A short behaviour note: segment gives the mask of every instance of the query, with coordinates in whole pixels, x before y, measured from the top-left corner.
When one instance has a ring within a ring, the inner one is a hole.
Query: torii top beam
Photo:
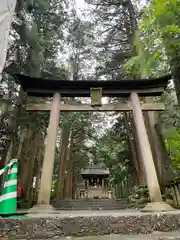
[[[102,96],[113,97],[127,97],[133,92],[135,92],[141,96],[160,96],[164,91],[167,86],[168,82],[172,77],[169,75],[154,79],[129,80],[105,81],[75,81],[63,80],[45,79],[32,77],[19,74],[14,74],[14,75],[18,82],[22,87],[25,92],[30,96],[45,97],[52,97],[55,92],[59,92],[62,97],[89,97],[91,88],[102,88]]]

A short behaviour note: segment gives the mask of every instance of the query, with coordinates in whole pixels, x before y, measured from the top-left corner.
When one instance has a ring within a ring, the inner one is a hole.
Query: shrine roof
[[[96,166],[91,166],[81,170],[81,175],[85,175],[83,176],[88,175],[108,175],[110,174],[109,169],[102,167],[98,166],[94,165]]]
[[[165,76],[154,79],[127,80],[121,80],[121,79],[114,81],[97,81],[93,80],[75,81],[66,80],[48,79],[37,78],[23,75],[19,74],[14,74],[16,81],[21,85],[23,89],[29,96],[46,97],[51,97],[55,92],[59,92],[62,97],[90,97],[90,88],[102,88],[102,96],[113,97],[125,97],[129,96],[133,92],[137,92],[141,96],[158,96],[162,94],[166,88],[169,80],[172,79],[170,75]]]

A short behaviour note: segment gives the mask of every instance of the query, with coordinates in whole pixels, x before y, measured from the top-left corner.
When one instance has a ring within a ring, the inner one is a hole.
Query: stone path
[[[128,235],[114,235],[116,234],[105,236],[100,236],[84,237],[78,238],[68,237],[57,239],[58,240],[180,240],[180,231],[178,232],[167,232],[169,233],[154,232],[153,234],[147,235],[136,235],[132,236]]]
[[[51,240],[180,240],[180,232],[170,232],[166,233],[154,232],[153,234],[147,235],[114,235],[116,234],[101,236],[93,236],[76,238],[70,237],[56,237]],[[1,238],[1,240],[11,240],[8,238]],[[26,238],[22,239],[20,240],[27,240],[27,238],[25,239]],[[44,240],[44,238],[42,239],[35,239],[38,240]],[[49,237],[47,240],[49,239],[50,240]]]
[[[133,235],[135,236],[127,235],[115,235],[97,236],[93,236],[77,238],[69,237],[60,237],[50,238],[53,240],[180,240],[180,232],[161,233],[158,232],[150,235]],[[13,240],[13,238],[1,238],[1,240]],[[30,238],[21,238],[21,240],[30,240]],[[45,240],[45,238],[38,239],[35,240]],[[49,239],[50,240],[49,237],[47,240]]]

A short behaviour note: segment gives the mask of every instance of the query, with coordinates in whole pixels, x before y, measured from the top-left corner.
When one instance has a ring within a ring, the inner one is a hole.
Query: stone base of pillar
[[[39,205],[41,204],[33,206],[31,209],[29,209],[28,213],[30,214],[33,213],[31,214],[38,213],[52,213],[56,211],[55,207],[54,209],[52,205]]]
[[[142,212],[161,212],[170,211],[174,211],[175,209],[168,204],[164,202],[150,202],[152,203],[148,203],[141,211]]]

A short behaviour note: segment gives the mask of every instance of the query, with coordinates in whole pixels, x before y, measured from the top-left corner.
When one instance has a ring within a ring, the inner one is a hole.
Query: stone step
[[[120,201],[121,203],[121,200],[117,200],[113,199],[86,199],[72,200],[66,199],[64,200],[59,200],[62,202],[70,202],[68,203],[72,202],[75,203],[75,202],[79,203],[83,202],[92,203],[98,202],[101,203],[105,203],[103,202],[107,203],[105,202],[114,203]],[[57,201],[55,200],[50,200],[53,201]],[[125,200],[122,200],[123,201],[125,202]]]
[[[0,239],[10,239],[14,240],[21,239],[30,239],[35,240],[50,239],[69,240],[67,239],[80,240],[132,240],[171,240],[176,240],[180,239],[180,215],[180,211],[176,211],[163,213],[158,212],[156,213],[144,213],[133,211],[116,211],[112,212],[107,211],[93,212],[92,211],[80,212],[63,212],[48,214],[43,213],[37,214],[29,214],[28,218],[14,219],[1,219],[0,224]]]
[[[107,210],[124,209],[129,207],[127,201],[123,200],[104,199],[95,199],[91,200],[87,199],[89,200],[69,200],[51,201],[52,206],[57,209],[60,210],[99,210],[99,209],[103,210]]]
[[[101,211],[108,210],[106,211],[115,210],[119,210],[126,209],[125,205],[124,207],[113,207],[115,208],[111,207],[85,207],[87,208],[77,207],[79,208],[75,207],[74,208],[72,207],[59,207],[55,208],[56,210],[67,211],[79,211],[88,210],[97,211],[95,210],[99,211],[97,210]]]

